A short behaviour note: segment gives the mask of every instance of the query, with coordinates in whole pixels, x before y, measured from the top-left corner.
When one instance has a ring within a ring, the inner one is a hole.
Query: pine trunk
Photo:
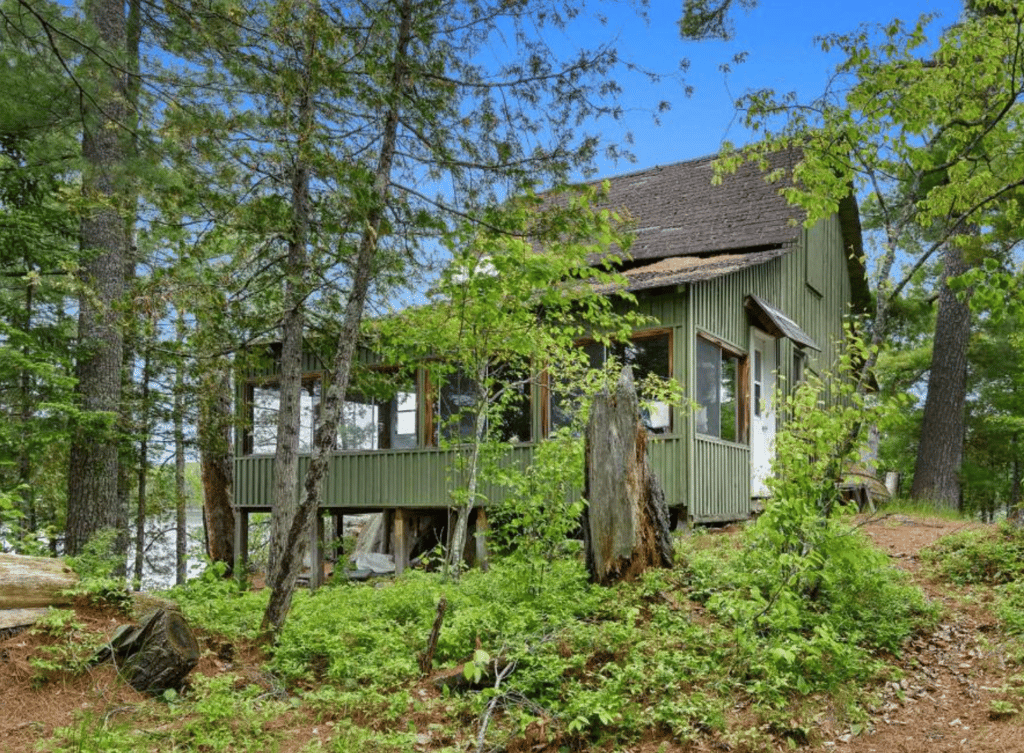
[[[114,54],[116,60],[104,60],[100,54],[87,54],[81,70],[82,79],[97,84],[96,92],[82,97],[83,155],[82,192],[89,207],[80,223],[81,268],[79,278],[85,292],[79,298],[78,358],[76,363],[78,404],[91,420],[81,422],[72,438],[69,463],[68,506],[65,552],[76,555],[97,531],[107,528],[116,529],[120,523],[118,487],[118,455],[117,424],[120,411],[123,339],[115,305],[123,298],[127,236],[123,211],[123,168],[129,150],[124,129],[126,111],[125,80],[116,62],[126,49],[126,17],[124,3],[117,0],[93,0],[85,5],[86,20],[95,26],[104,48]]]
[[[204,496],[204,519],[207,536],[208,555],[213,562],[224,562],[230,575],[234,565],[234,535],[235,515],[232,502],[233,465],[231,439],[232,420],[231,405],[231,384],[229,367],[219,362],[205,378],[198,431],[201,457],[201,471]]]
[[[947,283],[949,279],[963,274],[967,269],[961,249],[953,243],[944,250],[944,266],[938,297],[938,310],[926,399],[911,494],[913,499],[935,504],[944,508],[957,509],[960,504],[960,473],[964,444],[967,370],[967,356],[971,326],[969,305],[966,300],[960,300]]]
[[[23,609],[72,604],[73,598],[63,593],[78,583],[79,577],[60,559],[33,557],[9,554],[0,554],[0,609]]]

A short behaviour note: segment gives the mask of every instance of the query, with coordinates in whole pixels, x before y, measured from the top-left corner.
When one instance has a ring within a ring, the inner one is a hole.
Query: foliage
[[[860,340],[850,336],[835,377],[808,376],[779,407],[785,422],[776,439],[776,454],[769,483],[772,493],[763,515],[743,533],[743,546],[721,561],[707,562],[698,550],[691,559],[697,593],[712,611],[728,624],[747,628],[740,639],[761,657],[750,666],[749,677],[761,697],[772,698],[795,690],[805,694],[815,686],[830,688],[853,679],[864,679],[876,669],[870,653],[877,650],[898,651],[901,640],[929,614],[921,594],[903,583],[884,558],[842,520],[836,483],[847,465],[860,456],[861,448],[856,440],[883,409],[860,394],[851,376],[867,350]],[[705,581],[723,579],[731,585],[725,589],[709,587]],[[827,406],[822,403],[826,393],[833,398]]]
[[[618,214],[600,207],[601,191],[582,188],[571,191],[553,192],[543,200],[530,194],[510,200],[447,237],[452,260],[427,303],[386,319],[376,327],[386,362],[424,365],[441,395],[442,412],[437,438],[440,444],[459,448],[456,476],[466,479],[451,491],[459,515],[448,558],[457,573],[461,563],[469,512],[479,503],[481,479],[510,483],[522,490],[540,479],[510,480],[506,461],[510,442],[538,441],[512,422],[530,406],[529,395],[542,395],[541,370],[556,388],[585,372],[586,355],[575,345],[582,336],[624,339],[644,321],[628,304],[636,301],[625,290],[613,298],[607,290],[621,288],[622,279],[612,271],[630,245]],[[445,402],[446,389],[459,392]],[[527,412],[525,423],[534,423]]]
[[[168,591],[167,596],[177,602],[186,618],[192,623],[219,634],[234,636],[255,637],[259,622],[259,617],[256,611],[264,608],[268,594],[241,588],[237,579],[224,577],[226,566],[222,563],[209,563],[200,576]]]
[[[67,563],[81,578],[76,585],[66,590],[67,595],[87,597],[91,603],[111,605],[125,611],[130,610],[132,599],[125,587],[124,579],[115,575],[123,566],[122,556],[117,552],[118,532],[107,528],[98,532],[89,539],[77,556],[67,557]]]
[[[969,529],[945,537],[922,552],[922,557],[938,576],[956,583],[992,585],[1003,584],[1018,580],[1024,573],[1024,529],[1004,523],[997,526],[983,529]]]
[[[52,642],[40,647],[38,652],[28,660],[34,670],[33,682],[38,685],[59,677],[81,673],[89,667],[97,652],[106,641],[102,635],[87,630],[84,624],[78,621],[73,610],[50,607],[46,615],[36,622],[32,629],[35,634],[47,636]]]

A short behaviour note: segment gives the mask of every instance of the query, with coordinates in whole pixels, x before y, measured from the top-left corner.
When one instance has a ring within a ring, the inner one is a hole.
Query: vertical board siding
[[[456,474],[456,450],[406,450],[350,453],[338,453],[331,457],[321,506],[378,509],[384,507],[446,507],[451,503],[450,490],[461,483]],[[240,458],[236,463],[235,504],[241,507],[263,508],[272,506],[273,472],[273,458],[268,456]],[[532,455],[532,446],[513,447],[502,462],[506,465],[527,466]],[[485,482],[481,487],[481,492],[491,504],[505,498],[505,489]],[[309,456],[301,456],[299,462],[299,479],[297,493],[301,493],[303,481],[310,460]]]
[[[405,450],[336,454],[332,456],[325,485],[322,507],[339,507],[377,509],[384,507],[445,507],[451,503],[451,489],[465,483],[458,475],[455,450]],[[686,471],[679,459],[684,453],[685,442],[681,436],[652,437],[649,443],[652,465],[663,486],[668,504],[674,506],[685,504]],[[240,459],[236,465],[235,504],[242,507],[263,508],[272,506],[273,474],[273,457],[255,456]],[[513,447],[502,461],[503,465],[526,469],[532,457],[532,446]],[[498,503],[506,498],[506,489],[485,482],[480,488],[488,503]],[[301,493],[304,475],[309,465],[309,456],[301,456],[299,462],[299,479],[297,493]]]
[[[689,509],[690,514],[695,521],[710,520],[735,520],[750,517],[750,453],[746,446],[706,437],[698,436],[695,443],[695,499]]]

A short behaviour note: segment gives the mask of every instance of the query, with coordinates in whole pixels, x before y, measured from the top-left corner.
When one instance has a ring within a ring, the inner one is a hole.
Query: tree
[[[600,46],[562,61],[545,41],[534,25],[563,25],[579,8],[554,2],[522,5],[486,0],[442,4],[412,0],[392,0],[369,6],[320,8],[312,20],[318,30],[343,29],[346,33],[321,40],[331,54],[318,57],[320,96],[317,139],[309,144],[321,208],[334,210],[329,222],[318,225],[332,231],[332,256],[344,279],[332,367],[333,380],[322,401],[312,460],[286,540],[274,553],[281,564],[263,626],[269,633],[279,629],[288,610],[306,539],[305,533],[317,511],[321,482],[335,438],[363,312],[373,285],[391,280],[424,239],[500,196],[513,195],[539,179],[555,182],[591,158],[599,140],[564,126],[615,111],[615,88],[606,75],[617,62],[613,48]],[[518,48],[490,68],[482,51],[497,34]],[[332,141],[327,136],[340,131],[346,137]],[[289,516],[284,506],[274,516]],[[330,68],[331,59],[345,63]]]
[[[121,374],[123,355],[123,336],[119,309],[125,290],[125,269],[128,250],[125,168],[129,154],[128,117],[125,66],[127,21],[124,3],[117,0],[94,0],[85,6],[85,20],[96,30],[96,54],[84,54],[77,78],[95,84],[95,89],[83,93],[81,100],[82,152],[82,193],[87,205],[80,222],[80,285],[76,374],[78,379],[77,392],[83,417],[72,438],[69,463],[67,532],[64,550],[76,555],[96,531],[118,527],[123,518],[119,510],[117,426],[121,409]]]
[[[883,30],[883,40],[875,45],[868,30],[825,38],[824,48],[839,47],[847,57],[824,96],[806,105],[766,90],[744,98],[748,124],[767,133],[763,142],[725,161],[727,167],[746,157],[762,158],[767,151],[796,146],[803,150],[803,159],[794,171],[795,184],[785,189],[789,198],[808,209],[809,223],[837,209],[839,198],[856,189],[867,193],[866,212],[878,238],[875,311],[868,324],[872,350],[861,369],[860,386],[866,390],[879,350],[891,328],[890,315],[918,271],[944,252],[950,263],[939,296],[945,299],[942,327],[956,323],[959,332],[936,331],[936,338],[965,346],[964,313],[947,287],[965,267],[981,267],[982,255],[994,253],[999,217],[1016,217],[1024,166],[1020,148],[1024,61],[1020,53],[1024,39],[1019,16],[1010,4],[1000,1],[985,5],[1001,12],[975,15],[944,32],[932,57],[924,60],[917,52],[925,42],[922,22],[908,29],[896,21]],[[933,432],[935,460],[921,466],[941,469],[942,477],[922,478],[922,492],[954,507],[960,498],[955,475],[961,431],[954,423]],[[902,270],[897,267],[900,252],[911,256]],[[946,359],[940,365],[963,364],[959,357]]]
[[[7,540],[34,553],[44,532],[55,550],[57,533],[64,528],[68,423],[72,410],[71,342],[75,329],[66,304],[74,291],[72,283],[78,228],[75,170],[77,166],[79,121],[66,107],[76,94],[60,65],[60,54],[68,54],[70,43],[53,50],[44,25],[60,12],[44,4],[29,9],[16,2],[0,4],[1,87],[5,92],[5,105],[0,114],[0,386],[0,405],[5,417],[0,434],[0,498],[14,500],[14,526]]]

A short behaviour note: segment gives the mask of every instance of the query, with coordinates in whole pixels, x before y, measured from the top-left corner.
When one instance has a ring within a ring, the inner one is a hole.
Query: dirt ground
[[[944,605],[945,613],[933,634],[914,639],[900,662],[906,677],[887,688],[887,699],[860,735],[843,734],[825,742],[822,748],[851,753],[937,753],[967,751],[974,753],[1015,753],[1024,750],[1024,729],[1018,716],[1006,719],[991,713],[991,701],[1009,700],[1005,689],[1015,672],[1002,648],[996,620],[984,600],[969,589],[936,584],[925,580],[921,582],[930,597]],[[864,520],[863,530],[899,566],[920,579],[920,551],[941,537],[980,524],[897,515],[879,515]]]
[[[942,536],[979,524],[908,516],[882,514],[859,520],[862,530],[900,567],[908,571],[946,609],[938,627],[932,634],[915,638],[899,661],[905,677],[886,686],[885,699],[861,730],[832,729],[824,719],[819,734],[824,740],[813,747],[838,753],[930,753],[969,751],[980,753],[1024,753],[1024,726],[1019,715],[1001,719],[992,713],[991,701],[1020,699],[1022,695],[1007,695],[1006,688],[1017,671],[1002,650],[997,624],[984,598],[971,591],[929,582],[922,577],[919,551]],[[0,639],[0,753],[28,753],[60,727],[73,726],[76,712],[85,711],[95,720],[137,711],[140,704],[151,702],[118,680],[110,665],[95,667],[72,679],[63,678],[37,686],[29,658],[52,640],[26,633]],[[275,722],[291,730],[281,742],[281,753],[295,753],[317,738],[327,742],[332,724],[318,724],[297,711]],[[258,676],[258,656],[225,657],[219,646],[211,644],[197,671],[208,674],[240,669]],[[122,619],[101,610],[78,608],[78,620],[91,629],[111,633]]]

